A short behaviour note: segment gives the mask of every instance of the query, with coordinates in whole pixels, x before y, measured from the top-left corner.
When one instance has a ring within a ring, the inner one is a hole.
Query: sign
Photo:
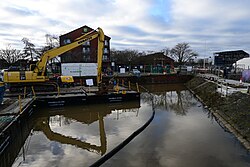
[[[89,86],[93,86],[94,84],[93,83],[93,79],[86,79],[86,85]]]
[[[120,73],[125,73],[125,68],[120,68]]]
[[[191,72],[192,70],[192,66],[187,66],[187,72]]]
[[[64,76],[97,76],[97,63],[63,63],[61,64],[62,74]]]

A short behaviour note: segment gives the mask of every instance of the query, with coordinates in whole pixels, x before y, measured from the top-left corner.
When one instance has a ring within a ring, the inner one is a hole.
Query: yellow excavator
[[[34,88],[36,92],[37,91],[51,91],[56,90],[56,89],[58,85],[56,82],[49,81],[48,75],[47,77],[46,74],[46,66],[48,61],[54,58],[83,44],[88,41],[98,38],[97,62],[97,85],[101,85],[102,81],[102,61],[104,42],[104,33],[102,29],[101,28],[97,28],[97,30],[92,31],[83,35],[78,38],[73,42],[64,46],[63,46],[46,51],[41,57],[39,61],[34,65],[30,65],[30,69],[27,71],[5,71],[4,74],[4,82],[8,84],[9,90],[15,92],[15,91],[23,89],[24,87],[29,88]],[[73,77],[71,76],[60,76],[62,77],[61,81],[70,83],[74,82]]]

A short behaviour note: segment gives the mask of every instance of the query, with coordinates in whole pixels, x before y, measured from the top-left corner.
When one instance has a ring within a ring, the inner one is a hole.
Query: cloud
[[[156,51],[165,47],[174,47],[177,43],[184,42],[190,43],[191,47],[202,55],[207,54],[211,54],[215,51],[235,49],[242,49],[248,51],[250,20],[249,22],[250,12],[248,8],[250,1],[245,0],[241,0],[240,3],[234,0],[202,0],[204,1],[196,0],[138,0],[134,1],[130,0],[125,1],[115,0],[87,0],[83,1],[77,0],[63,0],[59,1],[47,0],[39,0],[35,1],[31,0],[11,0],[13,1],[2,0],[0,7],[1,14],[0,17],[0,48],[9,43],[12,44],[14,40],[8,41],[7,37],[10,33],[10,39],[16,39],[15,43],[20,42],[20,47],[23,47],[20,41],[23,37],[27,37],[38,46],[44,45],[45,41],[44,34],[55,34],[60,35],[71,31],[84,25],[87,25],[93,28],[101,27],[107,35],[111,37],[111,44],[113,48],[120,49],[135,48],[139,50],[154,50]]]
[[[230,0],[229,1],[223,0],[222,1],[210,0],[201,1],[195,0],[184,1],[182,0],[176,0],[172,2],[172,6],[171,11],[173,18],[176,27],[185,27],[181,30],[186,30],[186,34],[190,34],[188,37],[191,43],[200,39],[200,42],[203,43],[207,42],[207,46],[212,48],[216,46],[220,49],[224,50],[225,47],[223,45],[230,43],[235,46],[242,46],[242,49],[248,49],[245,45],[248,41],[243,40],[239,43],[233,42],[236,40],[241,38],[246,35],[250,35],[245,27],[249,27],[248,19],[250,15],[250,13],[247,8],[250,4],[250,2],[245,0],[240,3]],[[235,47],[228,47],[228,49],[232,49]],[[201,37],[197,39],[197,35]],[[201,53],[202,48],[200,48]]]
[[[9,6],[4,8],[6,9],[5,10],[8,12],[14,14],[12,15],[21,16],[27,16],[36,15],[37,13],[36,11],[28,10],[30,9],[23,8],[12,6],[11,7]]]

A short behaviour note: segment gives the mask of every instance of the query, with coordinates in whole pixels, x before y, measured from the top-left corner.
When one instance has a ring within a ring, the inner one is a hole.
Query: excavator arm
[[[46,65],[48,61],[49,60],[55,58],[55,57],[60,55],[81,45],[87,41],[93,40],[94,39],[98,37],[98,49],[97,53],[98,73],[98,82],[100,82],[101,75],[102,61],[103,50],[104,42],[104,34],[102,29],[101,28],[97,28],[97,31],[92,31],[78,38],[73,42],[67,45],[59,47],[60,48],[55,48],[45,52],[41,57],[40,61],[38,61],[33,71],[39,75],[43,76],[45,75]]]
[[[46,67],[48,60],[49,60],[56,57],[81,45],[88,41],[98,38],[97,62],[97,84],[100,84],[102,81],[101,71],[102,69],[102,61],[104,42],[104,34],[102,29],[97,27],[97,31],[92,31],[86,34],[85,34],[78,38],[73,42],[64,46],[58,47],[45,52],[41,57],[40,59],[33,68],[28,71],[12,71],[4,72],[4,82],[18,85],[19,87],[23,85],[32,85],[35,83],[43,83],[47,81],[48,81],[48,79],[45,75]]]

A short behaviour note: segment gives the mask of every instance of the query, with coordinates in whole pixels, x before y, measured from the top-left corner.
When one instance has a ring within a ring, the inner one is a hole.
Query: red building
[[[86,42],[82,45],[67,52],[61,55],[61,63],[97,63],[97,49],[98,39],[96,38],[94,39]],[[83,35],[84,34],[94,30],[94,29],[91,28],[85,25],[68,33],[67,33],[60,36],[60,46],[63,46],[72,42],[77,38]],[[106,70],[109,66],[110,68],[110,40],[111,38],[105,35],[104,49],[103,52],[103,69]]]

